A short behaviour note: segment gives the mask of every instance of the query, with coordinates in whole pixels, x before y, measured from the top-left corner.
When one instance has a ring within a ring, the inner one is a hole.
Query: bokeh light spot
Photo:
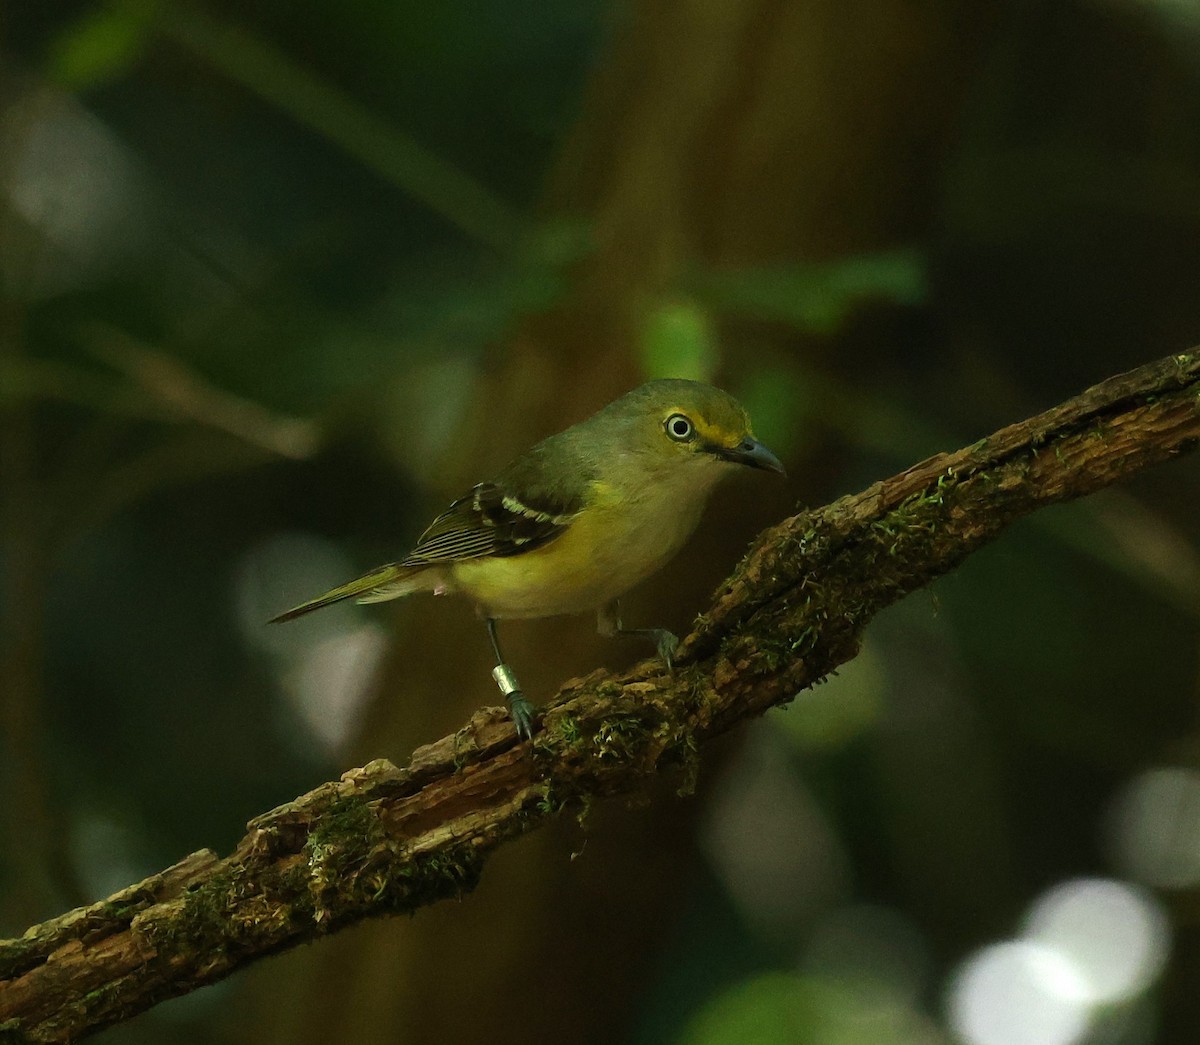
[[[1200,883],[1200,773],[1184,767],[1162,767],[1139,774],[1117,797],[1111,808],[1108,827],[1114,862],[1125,875],[1148,885],[1165,888],[1188,888]]]
[[[969,959],[950,986],[948,1002],[950,1028],[968,1045],[1070,1045],[1080,1039],[1088,1024],[1088,1008],[1077,1000],[1083,989],[1080,971],[1057,950],[1034,941],[1018,940],[989,945]]]
[[[1066,959],[1079,976],[1068,981],[1048,981],[1048,985],[1074,999],[1090,1005],[1112,1004],[1136,996],[1157,977],[1167,957],[1169,934],[1166,917],[1154,898],[1123,882],[1095,879],[1067,881],[1041,897],[1030,912],[1026,927],[1026,937],[1055,951]]]

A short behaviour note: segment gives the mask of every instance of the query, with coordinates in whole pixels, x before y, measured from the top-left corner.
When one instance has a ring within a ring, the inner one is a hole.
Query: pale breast
[[[476,601],[486,614],[500,618],[538,617],[583,612],[597,608],[620,596],[661,567],[677,551],[695,529],[712,483],[699,482],[692,484],[653,484],[641,495],[629,498],[607,484],[594,483],[594,498],[589,508],[573,521],[563,535],[536,551],[508,557],[470,560],[455,563],[450,572],[453,586]]]

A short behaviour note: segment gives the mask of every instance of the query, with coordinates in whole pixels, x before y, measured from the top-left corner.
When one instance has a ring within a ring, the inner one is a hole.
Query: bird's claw
[[[673,658],[680,644],[679,638],[667,629],[651,629],[651,635],[656,645],[658,653],[669,671],[673,671]]]
[[[535,712],[534,706],[526,699],[521,691],[515,690],[506,695],[506,699],[510,715],[519,737],[528,740],[532,738],[535,724],[534,718]]]

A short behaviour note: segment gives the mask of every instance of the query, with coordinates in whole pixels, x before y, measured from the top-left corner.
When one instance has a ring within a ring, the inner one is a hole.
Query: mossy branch
[[[416,751],[405,769],[377,760],[254,820],[233,853],[222,860],[206,850],[101,902],[31,928],[22,938],[0,943],[0,1041],[65,1042],[127,1018],[162,1000],[218,980],[244,964],[370,916],[406,911],[472,890],[490,850],[576,803],[644,788],[647,778],[674,767],[688,779],[704,741],[788,699],[855,655],[864,626],[878,611],[950,569],[1013,522],[1048,504],[1080,497],[1189,450],[1200,442],[1200,351],[1167,358],[1104,382],[1042,415],[1006,428],[957,453],[936,456],[850,497],[792,517],[762,533],[680,648],[673,675],[649,661],[620,676],[600,671],[566,684],[554,698],[532,743],[520,743],[499,709],[479,711],[459,732]]]

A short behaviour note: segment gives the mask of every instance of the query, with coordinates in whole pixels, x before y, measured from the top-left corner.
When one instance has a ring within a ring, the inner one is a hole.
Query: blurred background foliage
[[[313,3],[44,0],[0,8],[0,811],[0,930],[7,934],[134,881],[205,845],[227,851],[248,818],[372,756],[399,761],[494,699],[484,636],[467,607],[438,602],[337,609],[282,629],[262,626],[272,612],[402,552],[434,511],[520,450],[651,375],[707,378],[742,396],[791,480],[731,482],[686,554],[630,600],[626,617],[683,629],[756,531],[801,503],[817,504],[1039,410],[1107,375],[1200,342],[1200,9],[1190,0],[863,0],[584,0],[518,5],[469,0]],[[1196,715],[1200,548],[1200,467],[1185,460],[1090,501],[1045,512],[872,625],[863,655],[832,680],[706,752],[696,796],[680,799],[668,780],[645,802],[602,807],[504,848],[468,900],[339,934],[105,1033],[111,1043],[418,1042],[944,1043],[1193,1042],[1200,1014],[1200,738]],[[509,653],[537,697],[568,676],[636,655],[598,642],[587,619],[512,624]]]

